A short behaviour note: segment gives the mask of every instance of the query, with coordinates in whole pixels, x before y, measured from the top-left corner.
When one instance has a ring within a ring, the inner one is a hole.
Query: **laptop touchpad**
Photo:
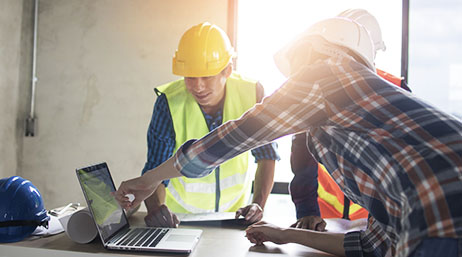
[[[174,235],[170,235],[166,240],[167,241],[186,242],[190,242],[195,240],[196,238],[196,236],[190,235],[178,235],[172,234]]]

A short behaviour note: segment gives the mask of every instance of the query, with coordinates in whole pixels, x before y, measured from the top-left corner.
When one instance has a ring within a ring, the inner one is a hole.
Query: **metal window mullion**
[[[408,84],[408,69],[409,47],[409,0],[403,0],[402,9],[402,38],[401,59],[401,75],[404,79],[404,83]]]

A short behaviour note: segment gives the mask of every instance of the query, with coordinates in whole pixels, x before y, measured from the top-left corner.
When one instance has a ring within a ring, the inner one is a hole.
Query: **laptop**
[[[138,251],[166,252],[181,253],[190,253],[197,244],[203,231],[196,229],[165,228],[143,227],[131,227],[125,213],[111,193],[116,191],[109,169],[106,163],[102,163],[75,170],[85,197],[87,204],[97,228],[100,237],[106,249]]]

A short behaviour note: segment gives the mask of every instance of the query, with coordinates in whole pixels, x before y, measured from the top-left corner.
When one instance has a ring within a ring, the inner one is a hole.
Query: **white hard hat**
[[[366,66],[375,72],[374,57],[374,46],[369,33],[365,27],[358,23],[350,19],[339,17],[323,20],[313,25],[300,35],[293,40],[274,55],[275,62],[280,71],[287,77],[297,71],[301,63],[300,59],[308,60],[311,49],[328,56],[350,56],[345,51],[338,47],[339,46],[346,48],[356,55],[350,57],[358,57],[363,61]],[[320,37],[325,40],[316,40]]]
[[[357,22],[364,26],[369,32],[374,43],[375,48],[375,52],[379,50],[385,51],[386,47],[384,42],[382,38],[382,34],[380,26],[376,18],[366,10],[362,9],[347,9],[336,16],[348,18]]]

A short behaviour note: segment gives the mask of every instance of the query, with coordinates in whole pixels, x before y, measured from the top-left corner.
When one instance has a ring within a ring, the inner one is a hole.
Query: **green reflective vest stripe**
[[[167,99],[172,118],[176,141],[175,152],[187,140],[200,138],[209,132],[203,113],[194,98],[187,90],[183,79],[175,81],[161,86],[156,89],[165,94]],[[214,212],[217,193],[216,170],[202,178],[190,178],[182,177],[171,179],[166,190],[166,203],[171,211],[179,213],[195,213]],[[219,172],[219,211],[234,211],[247,204],[250,195],[251,179],[247,171],[248,165],[248,151],[220,165]],[[234,72],[226,81],[226,93],[223,112],[223,122],[239,118],[243,113],[255,105],[256,101],[256,82],[244,78]]]

